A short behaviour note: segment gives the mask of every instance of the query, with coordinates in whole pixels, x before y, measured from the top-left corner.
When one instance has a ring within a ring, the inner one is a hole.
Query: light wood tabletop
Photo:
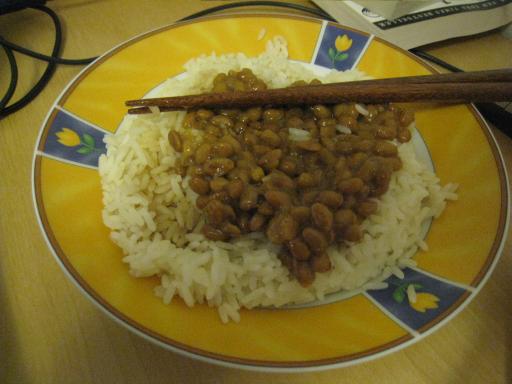
[[[503,254],[494,272],[480,293],[458,316],[432,335],[409,347],[373,361],[345,368],[312,373],[292,374],[257,373],[211,365],[178,355],[151,344],[120,326],[102,313],[76,289],[64,274],[49,251],[38,226],[32,202],[31,179],[33,150],[40,127],[51,105],[68,82],[80,71],[82,67],[61,65],[43,92],[26,108],[0,121],[0,383],[342,383],[512,383],[512,238],[509,231]],[[80,58],[98,55],[134,35],[171,23],[196,11],[226,2],[189,0],[152,0],[148,1],[120,0],[102,1],[96,0],[54,0],[48,4],[62,19],[65,39],[63,58]],[[427,47],[426,51],[466,70],[512,68],[512,42],[495,31],[476,36],[448,41]],[[52,21],[44,14],[32,9],[0,17],[0,36],[41,52],[50,52],[53,38]],[[18,54],[20,69],[20,85],[14,99],[22,95],[44,70],[44,64]],[[512,170],[512,140],[493,128],[508,168]],[[0,56],[0,94],[6,91],[9,77],[7,60],[3,52]]]

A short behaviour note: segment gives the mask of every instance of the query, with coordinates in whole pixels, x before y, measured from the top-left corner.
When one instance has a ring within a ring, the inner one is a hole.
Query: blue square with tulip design
[[[388,288],[381,290],[373,290],[366,292],[376,301],[397,318],[411,328],[417,330],[424,331],[436,323],[429,324],[441,316],[467,292],[465,289],[455,286],[432,277],[410,268],[403,269],[405,275],[404,279],[399,279],[393,276],[387,279]],[[408,298],[407,289],[412,284],[416,293],[416,298],[415,302],[410,302]]]
[[[334,68],[338,70],[345,70],[352,69],[359,60],[359,57],[363,54],[370,36],[365,36],[357,32],[343,29],[333,25],[327,24],[314,62],[314,64],[330,68]]]
[[[103,141],[105,133],[92,125],[62,110],[56,110],[55,114],[44,145],[43,152],[50,155],[66,160],[94,167],[98,167],[98,160],[100,155],[106,152],[106,147]]]

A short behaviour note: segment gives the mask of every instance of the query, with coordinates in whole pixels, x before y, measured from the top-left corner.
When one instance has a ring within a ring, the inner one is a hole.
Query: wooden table
[[[195,361],[157,347],[132,334],[109,319],[80,294],[64,275],[49,252],[38,227],[33,208],[30,183],[33,151],[39,128],[50,106],[66,84],[77,74],[81,67],[60,66],[54,77],[41,95],[24,110],[0,121],[0,383],[333,383],[512,383],[512,264],[510,231],[503,255],[492,276],[477,298],[458,316],[428,338],[401,351],[374,361],[347,368],[307,374],[274,374],[256,373],[224,368]],[[121,0],[109,1],[69,0],[50,2],[50,6],[58,13],[64,23],[65,45],[63,56],[68,58],[94,56],[137,34],[172,22],[193,12],[214,5],[219,2],[153,0],[149,1]],[[512,43],[496,31],[474,37],[454,40],[429,47],[429,52],[467,70],[512,67]],[[0,34],[6,38],[42,52],[50,52],[53,33],[48,17],[41,13],[31,10],[0,17]],[[21,75],[20,95],[41,74],[43,66],[34,60],[19,56]],[[508,166],[512,170],[512,140],[495,130],[496,136]],[[5,56],[0,54],[0,94],[6,89],[8,74]]]

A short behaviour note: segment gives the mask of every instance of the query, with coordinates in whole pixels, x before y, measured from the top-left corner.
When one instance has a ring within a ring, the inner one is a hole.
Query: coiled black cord
[[[50,56],[45,55],[31,50],[18,45],[13,43],[6,40],[0,35],[0,45],[28,56],[44,61],[57,64],[72,65],[85,65],[91,63],[98,57],[94,57],[82,59],[67,59],[58,57]],[[46,9],[51,11],[49,8]]]
[[[440,59],[426,52],[420,50],[416,48],[414,48],[409,50],[410,52],[423,59],[435,64],[448,70],[452,72],[464,72],[463,70]]]
[[[18,71],[15,57],[11,49],[7,47],[3,46],[3,48],[7,56],[10,68],[10,74],[11,78],[10,81],[9,86],[5,94],[0,101],[0,111],[6,106],[11,99],[15,91],[17,85],[18,77]]]
[[[5,117],[23,108],[35,98],[45,87],[55,72],[56,64],[50,61],[40,78],[27,94],[26,94],[17,101],[10,105],[4,106],[0,109],[0,118]],[[33,8],[43,11],[50,16],[54,24],[56,36],[52,52],[52,57],[58,57],[61,49],[62,39],[62,33],[60,21],[54,11],[44,6],[34,6]],[[11,80],[7,94],[2,99],[10,100],[12,96],[9,91],[16,88],[17,80],[17,74],[16,61],[9,59],[11,70]],[[2,44],[3,47],[7,54],[10,50],[9,46],[6,50],[6,45]]]
[[[332,18],[329,14],[320,9],[312,8],[296,4],[277,1],[243,1],[239,2],[235,2],[230,4],[225,4],[206,9],[202,11],[197,12],[177,21],[185,21],[190,20],[211,14],[212,13],[228,9],[250,6],[271,6],[283,8],[292,9],[300,11],[314,15],[326,20],[335,22],[336,20]]]

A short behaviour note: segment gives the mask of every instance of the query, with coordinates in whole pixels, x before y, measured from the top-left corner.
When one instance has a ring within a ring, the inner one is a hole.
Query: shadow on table
[[[512,382],[512,306],[509,310],[508,322],[508,326],[506,326],[505,337],[506,338],[505,343],[505,365],[506,363],[505,370],[506,382]]]
[[[6,279],[1,269],[0,272],[0,383],[28,383],[25,367],[26,362],[23,361],[19,348],[17,348],[18,343],[17,341],[16,328],[14,323],[13,310],[7,299],[6,294],[7,289],[6,284]],[[0,241],[0,255],[6,255],[6,249],[1,246],[2,242]]]
[[[509,304],[506,309],[505,318],[504,320],[505,324],[505,372],[506,383],[512,383],[512,305],[510,305],[510,298],[512,294],[512,289],[509,284],[509,286],[505,288],[509,291],[508,300]],[[508,238],[508,246],[504,249],[511,249],[512,238]],[[505,254],[501,257],[512,257],[509,253],[508,255]]]
[[[501,281],[505,281],[507,282],[506,286],[501,287],[505,292],[506,298],[504,302],[509,302],[505,309],[505,315],[502,321],[506,322],[504,326],[505,330],[505,376],[507,383],[512,383],[512,307],[510,298],[512,294],[512,286],[510,283],[512,276],[510,269],[512,257],[512,233],[509,228],[508,236],[503,249],[501,259],[497,266],[497,267],[493,274],[502,273],[505,275]],[[509,182],[509,190],[512,190],[512,181],[511,177],[512,173],[512,158],[506,154],[512,153],[512,141],[500,131],[492,127],[492,131],[498,142],[505,159],[505,167],[508,172]]]
[[[292,382],[295,384],[307,384],[319,381],[322,382],[333,382],[332,380],[337,374],[338,370],[301,374],[285,373],[269,373],[249,371],[232,368],[227,368],[185,357],[173,352],[165,350],[146,341],[134,335],[130,335],[137,347],[148,351],[152,361],[148,365],[155,374],[148,377],[147,382],[153,384],[168,383],[169,380],[186,378],[192,383],[210,384],[259,383],[283,384]]]
[[[332,382],[341,383],[336,378],[340,370],[303,374],[278,374],[254,372],[227,368],[195,360],[164,349],[151,343],[132,333],[106,316],[91,305],[81,313],[80,326],[81,336],[86,342],[86,353],[87,365],[93,369],[82,371],[81,377],[75,369],[72,377],[66,377],[67,380],[80,378],[81,382],[96,383],[117,383],[130,384],[145,383],[149,384],[188,383],[215,384],[262,383],[283,384],[292,382],[296,384],[307,384],[315,382]],[[63,338],[56,341],[62,344],[56,349],[61,350],[67,349],[64,344],[70,343]],[[54,376],[60,378],[60,372],[53,372]]]

